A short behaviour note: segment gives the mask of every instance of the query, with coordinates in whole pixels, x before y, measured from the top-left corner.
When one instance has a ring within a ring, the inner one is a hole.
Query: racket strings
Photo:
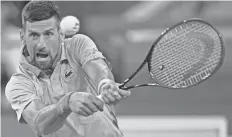
[[[182,87],[191,85],[195,84],[209,76],[213,72],[220,61],[221,51],[222,50],[220,38],[213,28],[205,24],[196,22],[188,22],[188,23],[180,25],[171,30],[162,37],[155,47],[150,57],[150,72],[159,83],[163,85],[174,87]]]
[[[184,58],[184,57],[181,53],[181,52],[185,52],[188,53],[188,51],[192,50],[190,46],[187,50],[187,48],[184,49],[183,47],[184,47],[183,45],[186,40],[187,39],[181,39],[180,41],[172,41],[170,40],[173,39],[174,38],[169,37],[172,38],[167,40],[169,40],[172,42],[169,42],[166,44],[164,46],[163,50],[167,52],[163,52],[163,55],[160,56],[168,56],[172,58],[168,60],[164,60],[167,58],[163,57],[159,57],[162,58],[161,62],[169,61],[165,64],[167,64],[166,68],[171,68],[166,72],[170,72],[163,75],[164,74],[160,73],[160,75],[162,75],[164,76],[162,77],[167,77],[164,82],[166,83],[167,82],[172,83],[175,79],[182,78],[177,74],[182,73],[180,72],[184,70],[181,70],[184,64],[189,63],[187,62],[190,58],[191,61],[197,60],[197,57],[200,57],[196,55],[195,56],[191,55],[191,51],[188,58]],[[179,45],[181,46],[176,46],[176,48],[169,48],[169,45],[172,45],[170,44]],[[179,39],[184,36],[180,36],[181,32],[179,32],[179,37],[176,38]],[[172,61],[176,59],[174,58],[178,58],[180,60]],[[176,69],[171,69],[174,66],[176,66]],[[195,42],[194,40],[190,41],[190,42],[194,43]],[[159,74],[157,76],[159,77]],[[189,68],[184,68],[187,69]],[[190,66],[189,67],[190,69]]]
[[[199,71],[200,75],[202,73],[207,73],[207,75],[211,73],[212,73],[213,69],[214,71],[215,65],[216,67],[219,61],[220,61],[221,51],[222,50],[220,44],[221,46],[221,43],[220,38],[216,35],[212,35],[214,40],[214,45],[215,43],[214,49],[211,50],[215,50],[214,51],[211,55],[212,56],[208,58],[208,61],[206,61],[204,66],[202,66],[202,67]],[[212,33],[214,32],[207,32],[211,34]],[[212,49],[210,48],[207,50]]]

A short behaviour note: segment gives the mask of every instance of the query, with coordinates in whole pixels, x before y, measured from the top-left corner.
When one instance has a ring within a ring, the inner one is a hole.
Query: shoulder
[[[80,47],[86,44],[94,44],[95,46],[95,44],[92,39],[92,38],[89,37],[89,36],[82,34],[77,34],[75,35],[71,38],[66,39],[65,42],[66,46],[67,44],[70,45],[72,47]]]
[[[92,41],[90,37],[86,35],[82,34],[77,34],[75,35],[70,39],[75,40],[88,40],[86,41],[91,40]]]
[[[98,50],[96,45],[90,37],[86,35],[82,34],[77,34],[75,35],[71,38],[65,39],[65,46],[68,57],[69,56],[76,59],[76,60],[80,60],[81,56],[85,53],[86,53],[91,50],[97,51]]]
[[[32,79],[31,81],[30,77],[22,73],[16,73],[12,75],[7,85],[10,85],[16,83],[31,83]]]
[[[22,73],[15,73],[10,79],[7,84],[5,88],[5,94],[7,98],[11,98],[13,95],[14,93],[14,95],[19,93],[20,92],[25,92],[30,91],[31,93],[34,89],[34,86],[32,80],[26,75]]]

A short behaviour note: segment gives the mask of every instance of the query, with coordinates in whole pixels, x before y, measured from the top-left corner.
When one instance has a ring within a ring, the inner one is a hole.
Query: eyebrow
[[[43,32],[54,31],[54,29],[52,28],[50,29],[46,30]],[[39,33],[32,30],[27,30],[31,33]]]

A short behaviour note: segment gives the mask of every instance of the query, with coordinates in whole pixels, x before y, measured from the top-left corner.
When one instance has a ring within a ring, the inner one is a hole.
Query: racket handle
[[[123,86],[126,84],[124,83],[120,83],[122,84],[119,84],[118,88],[121,89],[125,89],[127,87]]]

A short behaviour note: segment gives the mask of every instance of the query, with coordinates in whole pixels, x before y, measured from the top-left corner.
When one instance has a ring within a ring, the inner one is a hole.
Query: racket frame
[[[158,38],[153,43],[145,59],[137,70],[127,79],[122,83],[120,84],[119,88],[126,90],[133,88],[148,86],[164,87],[170,89],[178,89],[189,88],[198,84],[202,83],[202,82],[207,80],[208,79],[218,71],[221,67],[223,63],[225,55],[225,48],[222,36],[221,35],[218,30],[206,21],[199,18],[193,18],[191,19],[182,21],[171,27],[164,30]],[[177,88],[169,87],[165,86],[158,82],[156,81],[159,81],[155,79],[155,76],[154,76],[150,73],[151,69],[151,64],[149,63],[151,58],[150,57],[155,48],[155,47],[162,37],[170,31],[177,26],[178,26],[184,23],[191,22],[193,21],[196,21],[201,22],[208,25],[212,28],[214,29],[218,36],[220,40],[221,44],[221,56],[220,60],[218,64],[211,74],[203,80],[202,80],[195,84],[189,86],[183,87],[175,87]],[[142,84],[130,86],[126,87],[125,85],[134,78],[135,75],[144,67],[147,62],[148,64],[148,70],[150,74],[154,80],[155,81],[154,83]]]

